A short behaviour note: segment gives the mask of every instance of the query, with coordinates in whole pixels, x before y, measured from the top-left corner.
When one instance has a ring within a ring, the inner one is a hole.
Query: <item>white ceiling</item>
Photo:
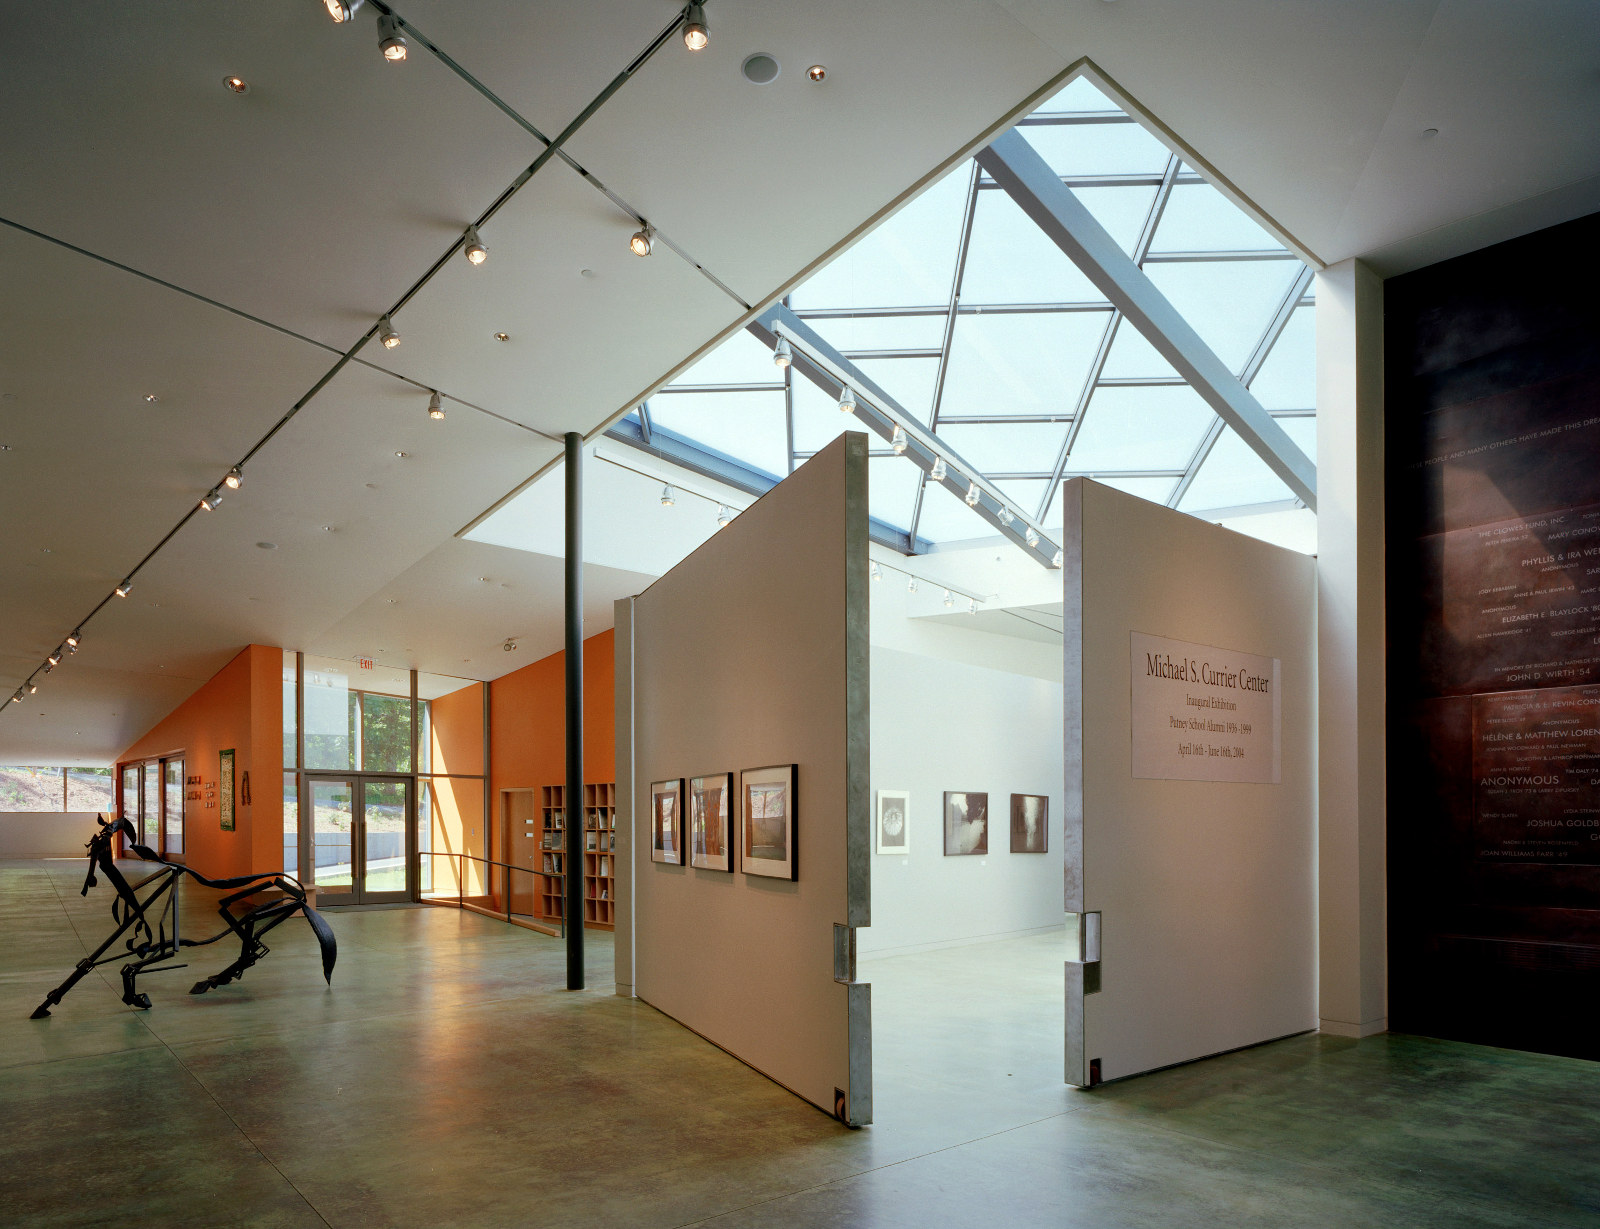
[[[415,42],[404,65],[381,61],[370,4],[346,28],[331,25],[316,0],[221,4],[190,0],[12,6],[0,63],[0,286],[0,652],[0,694],[8,693],[283,415],[306,405],[247,465],[245,488],[180,529],[30,701],[0,710],[0,762],[105,763],[249,641],[335,654],[382,652],[388,663],[491,678],[558,646],[560,566],[552,559],[452,536],[556,459],[561,431],[592,434],[870,223],[1086,58],[1322,260],[1367,253],[1392,270],[1600,207],[1592,163],[1600,142],[1595,9],[1586,3],[1404,3],[1399,0],[821,0],[801,6],[715,0],[710,49],[694,56],[674,36],[573,138],[567,150],[591,179],[555,159],[483,227],[490,263],[475,270],[454,256],[396,317],[401,347],[371,348],[307,400],[333,365],[539,154],[543,144],[485,90],[547,136],[561,131],[677,14],[676,0],[597,0],[559,10],[505,0],[410,0],[396,9],[476,80],[468,83]],[[649,572],[607,567],[598,556],[588,568],[591,630],[610,625],[610,600],[645,584]],[[658,226],[665,241],[647,262],[626,252],[635,212]],[[745,83],[738,66],[754,50],[775,54],[784,72],[768,87]],[[428,387],[446,395],[446,422],[425,418]],[[220,84],[232,72],[251,82],[241,97]],[[804,78],[812,62],[829,66],[822,86]]]

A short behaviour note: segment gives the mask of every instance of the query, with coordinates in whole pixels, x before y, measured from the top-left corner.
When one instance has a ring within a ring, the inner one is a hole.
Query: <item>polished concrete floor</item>
[[[1600,1066],[1397,1035],[1356,1042],[1308,1035],[1083,1093],[1060,1084],[1060,938],[1053,934],[862,963],[875,988],[876,1124],[851,1132],[643,1004],[612,995],[609,942],[592,935],[591,992],[566,993],[560,942],[470,914],[432,907],[333,913],[341,951],[331,990],[323,985],[310,932],[299,919],[277,932],[273,954],[232,987],[190,998],[188,985],[233,958],[221,944],[197,955],[190,969],[149,978],[150,1012],[124,1009],[114,975],[85,979],[47,1021],[26,1016],[109,926],[106,888],[80,899],[81,862],[0,864],[0,1223],[30,1226],[786,1226],[1077,1226],[1556,1227],[1600,1225]],[[201,923],[204,903],[191,891],[188,912]]]

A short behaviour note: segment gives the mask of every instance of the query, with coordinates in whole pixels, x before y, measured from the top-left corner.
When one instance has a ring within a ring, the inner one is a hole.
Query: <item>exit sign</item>
[[[375,667],[373,659],[365,657],[359,657],[358,663],[359,668],[363,670],[371,670]]]

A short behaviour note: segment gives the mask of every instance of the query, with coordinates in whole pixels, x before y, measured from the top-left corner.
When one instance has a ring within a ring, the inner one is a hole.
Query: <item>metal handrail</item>
[[[554,878],[564,878],[564,872],[548,871],[514,865],[458,851],[418,850],[419,856],[454,858],[462,861],[458,863],[455,905],[459,908],[467,908],[464,891],[464,861],[469,860],[493,867],[499,867],[509,872],[517,872]],[[509,875],[506,886],[504,916],[507,923],[515,924],[511,904],[511,896]],[[424,903],[449,904],[449,899],[447,895],[443,900],[423,897]],[[566,911],[563,907],[563,914],[559,920],[563,936],[567,924]],[[473,911],[492,916],[488,911],[473,906]]]

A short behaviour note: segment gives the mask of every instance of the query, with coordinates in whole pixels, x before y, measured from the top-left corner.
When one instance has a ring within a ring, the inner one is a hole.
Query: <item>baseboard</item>
[[[1374,1020],[1361,1023],[1324,1019],[1319,1021],[1319,1031],[1331,1035],[1358,1039],[1389,1031],[1386,1016]]]
[[[1002,941],[1055,932],[1065,932],[1064,924],[1055,925],[946,940],[881,949],[860,950],[858,932],[858,960],[865,960],[928,952]]]

